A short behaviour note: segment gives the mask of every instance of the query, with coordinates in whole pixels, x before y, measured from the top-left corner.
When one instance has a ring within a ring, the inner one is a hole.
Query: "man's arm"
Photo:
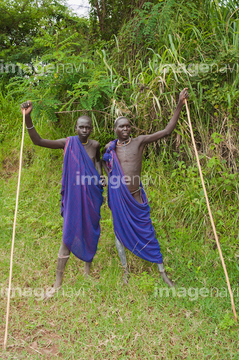
[[[105,172],[107,176],[108,178],[109,176],[109,170],[105,161],[102,159],[102,165]],[[107,144],[106,145],[104,149],[104,154],[110,145],[110,142]]]
[[[31,101],[27,101],[21,105],[21,110],[22,114],[25,108],[25,121],[28,132],[31,139],[34,144],[43,147],[45,147],[53,149],[57,149],[62,148],[64,149],[66,141],[66,138],[56,140],[52,140],[42,139],[38,133],[33,125],[32,120],[30,114],[32,110],[33,107]]]
[[[101,183],[104,188],[106,185],[106,180],[104,174],[103,176],[102,165],[102,160],[100,158],[100,144],[98,143],[96,151],[96,162],[95,166],[99,174],[101,179]]]
[[[100,158],[100,144],[98,143],[96,150],[96,162],[95,166],[100,176],[102,176],[103,172],[102,171],[102,166]]]
[[[109,175],[109,170],[107,166],[105,161],[103,159],[102,161],[102,165],[105,172],[108,177]]]
[[[162,130],[150,135],[144,135],[140,136],[141,140],[141,144],[145,144],[144,145],[149,143],[154,142],[166,136],[170,135],[175,128],[181,111],[186,99],[190,96],[188,96],[187,88],[185,88],[180,94],[178,103],[173,115],[170,121],[164,130]]]

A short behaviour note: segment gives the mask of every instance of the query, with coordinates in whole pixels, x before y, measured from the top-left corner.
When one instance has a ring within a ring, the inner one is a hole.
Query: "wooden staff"
[[[22,162],[23,146],[24,142],[25,122],[25,110],[24,108],[23,115],[23,124],[22,137],[20,154],[19,167],[18,181],[17,190],[14,221],[13,228],[12,242],[11,253],[10,264],[9,281],[8,294],[7,303],[6,324],[5,330],[4,345],[3,347],[5,351],[7,346],[8,326],[9,315],[10,305],[10,301],[11,283],[12,277],[13,257],[14,244],[15,238],[15,234],[16,222],[18,206],[18,202],[20,187],[21,172],[22,166]]]
[[[223,257],[221,249],[216,230],[214,222],[212,215],[205,185],[201,168],[198,154],[195,142],[192,126],[190,118],[189,108],[188,107],[187,100],[185,100],[186,109],[187,113],[190,130],[193,144],[197,161],[198,166],[202,184],[207,205],[212,226],[214,234],[218,249],[222,264],[226,278],[228,289],[230,294],[232,307],[234,315],[235,320],[237,323],[237,316],[234,303],[233,294],[231,288],[229,279]]]

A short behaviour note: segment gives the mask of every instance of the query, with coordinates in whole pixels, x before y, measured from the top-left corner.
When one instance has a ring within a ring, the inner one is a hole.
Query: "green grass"
[[[181,219],[180,205],[174,201],[175,192],[181,190],[185,199],[186,191],[182,185],[170,180],[170,174],[161,174],[161,181],[159,187],[146,186],[152,209],[152,218],[161,247],[166,268],[170,276],[178,284],[174,294],[170,289],[168,294],[155,265],[147,262],[127,252],[127,257],[131,272],[128,287],[122,284],[123,273],[114,243],[114,237],[111,214],[105,202],[102,208],[102,233],[91,271],[91,277],[86,281],[83,275],[83,263],[72,255],[68,261],[62,290],[52,299],[45,303],[41,299],[44,291],[54,283],[57,257],[62,237],[62,219],[60,215],[60,196],[62,160],[62,152],[33,148],[26,137],[16,233],[12,287],[17,289],[11,300],[9,326],[8,349],[1,354],[1,359],[191,359],[237,359],[238,343],[238,325],[234,324],[229,295],[226,289],[226,282],[218,253],[208,224],[197,229],[198,217],[191,216],[192,227]],[[16,156],[16,162],[10,166],[11,153],[7,149],[8,145],[2,146],[2,156],[6,158],[1,170],[0,190],[1,204],[0,214],[1,222],[0,232],[1,240],[1,303],[0,307],[1,321],[0,333],[3,340],[4,334],[7,299],[3,290],[8,286],[11,241],[17,180],[17,151],[12,151]],[[239,306],[238,276],[238,240],[235,235],[231,239],[229,226],[223,232],[222,249],[234,293],[234,300],[238,310]],[[208,288],[208,293],[206,297],[203,288]],[[144,171],[150,171],[145,162]],[[155,174],[158,170],[151,168],[151,173]],[[238,227],[234,228],[234,233],[238,235]],[[13,148],[17,149],[20,145],[14,143]],[[213,209],[219,207],[215,202]],[[227,218],[231,219],[228,211]]]

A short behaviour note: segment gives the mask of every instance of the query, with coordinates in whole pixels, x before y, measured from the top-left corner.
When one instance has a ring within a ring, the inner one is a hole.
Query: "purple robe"
[[[150,217],[150,209],[147,198],[141,182],[141,191],[143,203],[141,204],[132,196],[123,178],[124,174],[115,151],[117,139],[111,142],[109,147],[103,157],[106,162],[109,169],[108,192],[108,203],[112,212],[115,235],[122,244],[133,253],[141,258],[154,263],[162,263],[163,259],[158,241],[155,236],[155,232]],[[120,186],[116,186],[115,179]]]
[[[79,139],[77,136],[67,138],[64,153],[63,172],[61,194],[62,198],[61,203],[61,213],[63,217],[63,242],[74,255],[85,262],[91,262],[96,252],[100,233],[100,210],[103,200],[102,193],[103,189],[100,183],[100,177],[93,163]]]

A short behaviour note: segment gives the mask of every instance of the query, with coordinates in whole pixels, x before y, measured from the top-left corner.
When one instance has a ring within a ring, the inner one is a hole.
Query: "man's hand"
[[[188,88],[184,88],[186,89],[183,89],[179,96],[179,103],[184,104],[185,104],[185,100],[189,98],[188,91],[187,93]]]
[[[21,110],[22,114],[25,108],[25,115],[30,115],[31,112],[33,107],[31,102],[29,99],[28,101],[23,103],[22,105],[21,103]]]
[[[100,183],[104,188],[107,184],[107,181],[104,175],[101,175],[100,178],[101,178]]]

